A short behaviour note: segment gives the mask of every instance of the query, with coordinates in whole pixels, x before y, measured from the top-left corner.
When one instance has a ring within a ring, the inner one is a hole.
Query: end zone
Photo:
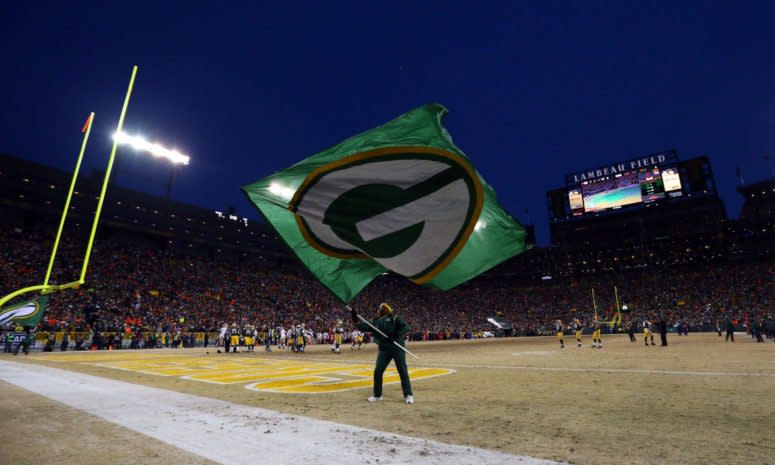
[[[301,394],[318,394],[372,388],[373,366],[368,364],[338,363],[274,358],[270,359],[254,357],[246,358],[217,358],[202,356],[192,356],[182,357],[173,355],[151,356],[147,353],[139,354],[123,352],[113,356],[109,354],[98,354],[98,358],[90,355],[62,355],[44,358],[50,361],[70,362],[160,376],[177,377],[188,380],[216,384],[245,384],[247,389],[267,392]],[[438,367],[413,367],[408,370],[413,383],[426,379],[455,373],[455,369]],[[397,371],[392,367],[385,371],[383,384],[395,384],[400,382]]]

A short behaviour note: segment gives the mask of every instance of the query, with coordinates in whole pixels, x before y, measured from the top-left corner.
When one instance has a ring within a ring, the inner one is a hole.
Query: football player
[[[336,323],[336,327],[334,328],[333,335],[333,343],[332,352],[339,354],[340,352],[340,347],[343,341],[344,330],[343,327],[343,322],[340,318]]]
[[[560,343],[560,347],[564,349],[564,326],[561,320],[557,319],[554,324],[554,330],[556,334],[557,339]]]

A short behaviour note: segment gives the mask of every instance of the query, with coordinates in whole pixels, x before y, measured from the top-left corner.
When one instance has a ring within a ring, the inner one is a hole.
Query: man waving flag
[[[299,258],[319,280],[344,302],[351,301],[374,277],[389,271],[402,275],[418,284],[447,290],[526,250],[524,229],[498,205],[494,191],[475,170],[466,156],[453,143],[442,123],[447,111],[442,105],[430,104],[411,111],[386,124],[353,137],[308,158],[278,173],[246,186],[242,190]]]

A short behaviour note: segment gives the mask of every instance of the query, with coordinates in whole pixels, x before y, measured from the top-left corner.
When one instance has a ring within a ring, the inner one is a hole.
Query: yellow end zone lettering
[[[110,353],[69,355],[45,358],[47,360],[61,362],[71,362],[163,377],[176,377],[187,380],[217,384],[245,384],[247,389],[264,392],[306,394],[330,393],[356,389],[370,388],[372,384],[373,364],[325,362],[271,358],[217,358],[196,356],[192,357],[169,353],[157,354],[134,354],[128,351]],[[428,378],[455,373],[452,369],[421,367],[409,369],[412,382]],[[395,368],[388,368],[384,376],[384,384],[392,384],[400,381]]]
[[[355,370],[329,372],[327,376],[315,375],[304,375],[260,382],[249,384],[246,388],[252,390],[267,392],[305,394],[330,393],[362,388],[370,388],[372,384],[372,370],[360,368]],[[439,368],[414,368],[409,370],[412,381],[450,374],[455,370]],[[399,383],[400,379],[395,369],[387,369],[383,378],[383,384],[392,384]]]

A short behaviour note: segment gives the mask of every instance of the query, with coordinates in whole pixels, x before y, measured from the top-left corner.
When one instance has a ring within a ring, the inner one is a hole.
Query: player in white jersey
[[[357,350],[361,350],[361,347],[363,343],[363,333],[356,329],[352,331],[351,336],[351,350],[355,350],[357,345]]]
[[[309,344],[313,343],[314,333],[314,331],[310,328],[305,328],[304,324],[302,324],[303,345],[302,352],[305,349],[307,344]]]
[[[219,336],[218,345],[220,346],[224,346],[224,342],[226,335],[226,334],[228,327],[226,323],[224,323],[220,329]]]
[[[582,340],[583,324],[578,318],[574,318],[570,325],[575,334],[577,345],[578,348],[582,347]]]
[[[287,348],[286,341],[287,334],[285,329],[283,326],[279,326],[281,327],[278,327],[279,333],[278,349],[283,349]]]

